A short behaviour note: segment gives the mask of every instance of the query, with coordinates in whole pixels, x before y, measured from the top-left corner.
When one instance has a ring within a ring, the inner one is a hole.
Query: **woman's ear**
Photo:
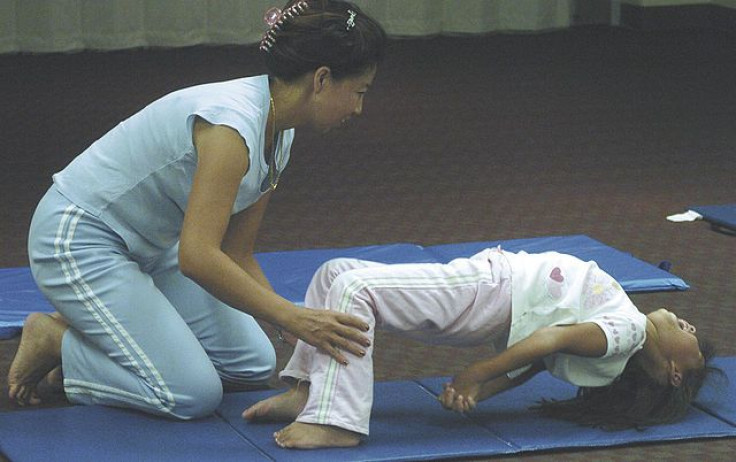
[[[313,88],[315,93],[319,93],[324,90],[331,80],[331,71],[329,67],[325,66],[321,66],[315,70],[313,80]]]

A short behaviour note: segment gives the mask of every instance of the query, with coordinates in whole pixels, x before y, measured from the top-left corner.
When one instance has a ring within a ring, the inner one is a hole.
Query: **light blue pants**
[[[71,402],[81,404],[98,404],[139,409],[150,413],[188,419],[205,416],[213,412],[222,400],[223,384],[236,388],[263,384],[269,379],[275,367],[275,352],[268,338],[253,318],[220,302],[195,283],[181,274],[178,267],[177,246],[143,261],[132,257],[123,241],[102,222],[71,203],[52,187],[39,204],[32,221],[29,237],[29,253],[32,273],[40,289],[70,324],[62,343],[62,363],[65,393]]]

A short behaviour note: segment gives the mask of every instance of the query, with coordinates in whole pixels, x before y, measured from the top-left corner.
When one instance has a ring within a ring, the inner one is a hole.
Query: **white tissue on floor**
[[[690,222],[702,219],[702,215],[692,210],[688,210],[687,212],[668,216],[667,219],[672,222]]]

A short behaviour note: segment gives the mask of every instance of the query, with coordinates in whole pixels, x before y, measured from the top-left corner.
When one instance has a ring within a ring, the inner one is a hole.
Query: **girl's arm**
[[[446,408],[463,412],[472,409],[476,403],[494,394],[522,383],[541,370],[538,365],[515,379],[507,378],[507,373],[526,366],[540,364],[545,357],[557,353],[562,353],[590,357],[600,357],[607,351],[607,340],[602,330],[595,323],[580,323],[580,324],[546,327],[535,331],[532,335],[496,356],[472,364],[454,378],[453,382],[448,386],[449,392],[444,393],[441,400]]]
[[[509,377],[505,374],[490,380],[482,384],[476,397],[466,395],[462,395],[455,390],[453,383],[446,383],[443,388],[443,392],[437,398],[446,409],[461,412],[467,412],[475,408],[478,402],[480,402],[507,390],[521,385],[546,368],[542,361],[536,361],[528,370],[513,378]]]
[[[477,396],[473,397],[468,392],[464,395],[460,394],[454,387],[454,383],[446,383],[443,388],[442,393],[437,398],[445,409],[461,412],[465,412],[472,411],[478,403],[509,389],[516,387],[526,382],[539,373],[546,369],[543,361],[537,361],[527,370],[512,379],[506,374],[481,384]]]
[[[536,361],[528,370],[512,379],[506,374],[486,382],[481,386],[481,390],[478,398],[478,402],[485,400],[502,392],[520,385],[526,382],[539,373],[545,370],[546,368],[543,361]]]
[[[308,343],[319,348],[344,364],[348,362],[341,349],[361,356],[368,341],[357,329],[367,330],[368,326],[356,317],[330,311],[302,309],[274,293],[253,256],[255,240],[268,200],[264,198],[248,210],[231,218],[230,212],[241,180],[249,168],[248,149],[239,134],[229,127],[212,125],[198,119],[194,131],[194,140],[198,156],[198,163],[186,212],[180,240],[179,258],[181,271],[223,302],[265,321],[282,327]]]

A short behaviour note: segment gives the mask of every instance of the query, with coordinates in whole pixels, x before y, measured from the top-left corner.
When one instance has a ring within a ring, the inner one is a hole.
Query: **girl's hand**
[[[446,385],[443,393],[444,399],[443,404],[446,408],[454,410],[458,412],[466,412],[475,408],[477,402],[481,401],[483,397],[481,396],[482,388],[485,383],[476,376],[473,369],[473,364],[462,371],[453,379],[452,383]]]
[[[451,383],[444,384],[442,394],[437,397],[445,409],[463,413],[471,411],[476,407],[476,400],[473,396],[467,395],[463,395],[457,391]]]
[[[307,309],[301,308],[296,311],[298,314],[289,325],[288,330],[297,337],[331,356],[341,364],[347,365],[348,361],[342,352],[346,351],[356,356],[362,357],[366,355],[366,350],[371,344],[370,340],[360,333],[369,331],[369,325],[358,317],[323,309]]]

